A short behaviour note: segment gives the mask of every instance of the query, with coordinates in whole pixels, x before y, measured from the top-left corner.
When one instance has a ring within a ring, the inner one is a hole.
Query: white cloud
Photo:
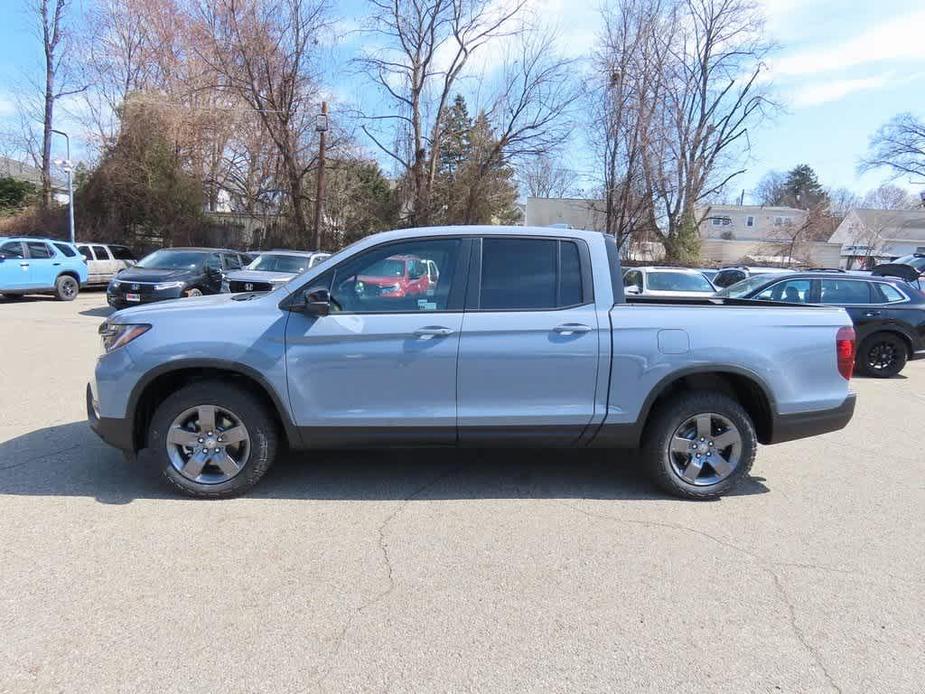
[[[849,68],[871,63],[887,61],[925,59],[925,43],[922,39],[925,34],[925,10],[921,10],[890,19],[872,27],[842,42],[823,48],[785,56],[772,63],[771,72],[774,77],[810,75]]]
[[[791,97],[792,104],[797,107],[806,107],[819,105],[839,100],[851,94],[861,91],[875,89],[885,86],[890,80],[888,75],[881,75],[872,77],[849,79],[831,80],[809,83],[798,88]]]

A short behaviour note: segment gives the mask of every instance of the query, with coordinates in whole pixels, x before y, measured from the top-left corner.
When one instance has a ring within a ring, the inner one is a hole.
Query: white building
[[[836,243],[840,245],[841,266],[847,268],[867,267],[913,253],[925,253],[925,209],[883,210],[858,208],[851,210],[829,239],[830,243]]]

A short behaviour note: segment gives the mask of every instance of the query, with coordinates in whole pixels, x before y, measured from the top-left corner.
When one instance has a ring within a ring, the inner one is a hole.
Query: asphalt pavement
[[[223,502],[179,498],[144,464],[131,464],[96,438],[85,423],[84,389],[98,350],[97,326],[108,312],[102,292],[86,292],[69,304],[41,298],[0,303],[0,692],[312,691],[809,692],[921,692],[925,686],[925,461],[925,362],[912,363],[895,380],[856,379],[859,402],[855,418],[845,431],[760,449],[752,475],[735,494],[708,504],[670,499],[655,491],[629,455],[581,451],[372,452],[292,456],[279,462],[250,496]]]

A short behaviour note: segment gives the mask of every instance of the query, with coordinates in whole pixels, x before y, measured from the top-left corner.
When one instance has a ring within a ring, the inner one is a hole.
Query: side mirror
[[[324,287],[312,287],[303,292],[304,302],[301,306],[303,314],[321,317],[329,315],[330,311],[331,302],[329,290]]]

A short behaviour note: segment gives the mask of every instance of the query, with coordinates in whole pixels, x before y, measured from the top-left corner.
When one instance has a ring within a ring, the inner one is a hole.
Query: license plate
[[[140,302],[141,300],[140,294],[134,293],[127,293],[125,296],[126,300],[132,302]]]

